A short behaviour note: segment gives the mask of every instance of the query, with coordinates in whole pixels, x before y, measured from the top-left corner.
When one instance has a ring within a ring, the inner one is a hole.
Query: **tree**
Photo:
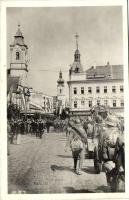
[[[11,103],[11,104],[7,106],[7,118],[9,119],[14,118],[18,118],[20,114],[20,110],[17,106],[16,104]]]

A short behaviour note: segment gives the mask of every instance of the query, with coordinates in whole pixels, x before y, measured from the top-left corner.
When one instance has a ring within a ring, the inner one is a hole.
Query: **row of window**
[[[119,92],[124,92],[124,88],[123,85],[120,85]],[[108,90],[107,86],[104,86],[103,91],[105,93],[109,92],[108,91]],[[112,93],[116,93],[116,86],[112,86]],[[98,85],[96,88],[96,93],[100,93],[100,88]],[[73,87],[73,93],[76,94],[78,93],[76,86],[74,89]],[[88,93],[91,94],[92,92],[92,87],[88,87]],[[84,87],[81,87],[81,94],[84,94],[85,92]]]
[[[116,107],[118,102],[115,100],[113,100],[112,103],[112,107]],[[93,103],[92,100],[89,100],[88,103],[89,108],[92,107]],[[76,101],[74,101],[74,108],[77,108],[78,106],[78,102]],[[124,107],[124,100],[121,100],[120,102],[120,106],[123,107]],[[104,100],[104,104],[102,105],[107,106],[108,106],[108,100]],[[97,100],[96,103],[96,105],[99,105],[97,106],[101,105],[101,101],[99,100]],[[81,100],[81,105],[84,106],[85,104],[85,100]]]

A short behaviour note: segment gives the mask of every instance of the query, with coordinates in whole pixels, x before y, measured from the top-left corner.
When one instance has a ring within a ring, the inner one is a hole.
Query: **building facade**
[[[28,66],[27,62],[28,58],[28,47],[24,42],[24,38],[22,33],[20,29],[20,25],[18,25],[18,29],[14,37],[14,41],[13,42],[10,46],[10,66],[8,67],[7,80],[7,95],[8,105],[11,104],[17,105],[16,106],[17,108],[21,110],[26,110],[30,94],[29,93],[29,89],[27,86],[27,80]]]
[[[69,92],[70,112],[74,114],[85,113],[91,110],[92,107],[98,105],[102,105],[109,108],[114,112],[120,115],[123,115],[124,109],[124,94],[123,73],[123,66],[121,65],[110,65],[109,61],[105,66],[99,66],[93,67],[93,66],[84,72],[81,64],[80,59],[75,60],[77,59],[75,57],[80,58],[80,53],[78,49],[78,44],[74,56],[74,62],[69,71],[69,80],[68,82]]]
[[[40,92],[32,92],[30,97],[29,106],[29,111],[35,112],[46,113],[53,113],[53,97],[48,95],[46,95]]]

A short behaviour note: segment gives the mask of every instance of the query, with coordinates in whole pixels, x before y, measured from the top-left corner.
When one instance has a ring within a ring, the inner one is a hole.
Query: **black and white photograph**
[[[125,146],[125,75],[124,47],[123,14],[124,10],[122,5],[97,5],[71,6],[42,6],[38,7],[28,6],[24,3],[25,6],[6,6],[6,67],[6,116],[7,138],[6,152],[7,164],[7,194],[73,194],[75,193],[82,194],[92,193],[125,194],[126,190]]]

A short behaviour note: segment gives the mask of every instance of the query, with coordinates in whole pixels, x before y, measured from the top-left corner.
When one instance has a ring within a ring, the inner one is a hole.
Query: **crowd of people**
[[[22,118],[21,119],[15,118],[16,119],[11,118],[13,119],[9,120],[9,123],[11,128],[11,132],[13,133],[12,135],[14,136],[18,134],[26,134],[30,133],[32,135],[36,135],[34,136],[42,138],[42,135],[44,131],[45,127],[45,125],[46,121],[42,119],[36,119],[36,120],[32,118],[33,119],[26,119],[26,120]],[[13,136],[12,139],[11,144],[13,141]]]
[[[15,118],[15,119],[8,120],[8,131],[11,135],[9,139],[10,143],[13,143],[14,137],[18,135],[19,134],[30,134],[33,136],[41,138],[44,132],[50,133],[50,127],[53,127],[53,131],[56,132],[64,132],[65,130],[66,136],[66,142],[65,151],[67,151],[69,147],[70,148],[72,152],[74,166],[74,170],[76,174],[81,175],[82,173],[83,162],[84,160],[88,144],[88,138],[94,140],[94,138],[98,137],[102,133],[104,133],[104,130],[109,130],[107,135],[110,136],[114,136],[110,139],[110,143],[115,138],[113,138],[116,133],[117,132],[111,132],[109,128],[114,127],[121,132],[122,136],[124,132],[124,125],[123,120],[117,120],[117,118],[112,119],[115,116],[109,115],[105,115],[104,117],[98,114],[94,114],[94,115],[82,117],[71,117],[64,120],[59,120],[61,119],[57,118],[53,120],[49,118],[36,118],[38,119],[30,118],[27,119],[23,118],[19,119]],[[104,154],[108,157],[104,160],[103,160],[105,164],[106,162],[105,169],[112,159],[108,158],[109,157],[105,153],[109,153],[110,148],[109,147],[109,136],[106,142],[106,139],[103,144],[102,156],[103,158],[104,159]],[[116,163],[117,167],[119,162],[120,163],[121,158],[120,158],[118,162],[118,154],[117,156]],[[113,145],[118,147],[120,148],[120,145],[118,145],[118,140],[116,146],[116,139]],[[122,142],[122,146],[124,143],[125,142]],[[123,154],[122,158],[123,156],[124,158],[124,152]],[[119,169],[120,167],[121,163],[120,165],[119,163]],[[123,146],[122,148],[121,153],[123,149]],[[122,165],[124,165],[124,160],[123,163]],[[108,148],[108,152],[107,151]]]
[[[23,117],[24,118],[14,118],[8,119],[8,126],[10,126],[10,132],[9,137],[10,143],[13,143],[14,137],[18,137],[16,136],[20,134],[20,135],[29,134],[32,136],[39,137],[37,138],[42,138],[42,136],[45,130],[48,134],[50,132],[50,128],[53,127],[53,131],[56,132],[62,132],[64,129],[66,125],[66,124],[65,120],[61,120],[57,118],[53,120],[49,118],[36,118],[36,119],[32,117],[31,118],[27,118]]]

